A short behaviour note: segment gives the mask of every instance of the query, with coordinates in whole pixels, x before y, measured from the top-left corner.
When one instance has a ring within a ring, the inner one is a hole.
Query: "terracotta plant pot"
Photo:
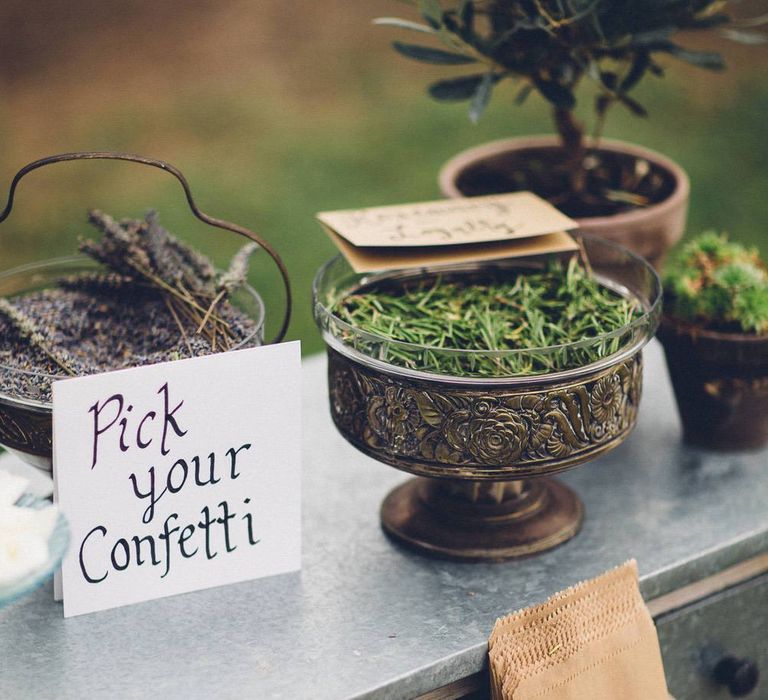
[[[768,443],[768,335],[757,336],[748,334],[724,333],[709,331],[664,317],[657,335],[663,344],[687,443],[708,449],[733,450],[758,448]]]
[[[576,217],[583,232],[599,236],[625,246],[644,257],[659,268],[668,249],[680,239],[685,229],[690,185],[687,174],[681,167],[663,155],[636,145],[614,140],[602,140],[599,151],[644,159],[670,179],[670,192],[662,201],[645,207],[607,216]],[[474,194],[496,193],[500,190],[483,192],[472,186],[477,178],[493,178],[495,172],[502,181],[512,159],[518,162],[528,152],[554,151],[560,147],[556,136],[531,136],[493,142],[460,153],[446,163],[439,173],[439,185],[444,196],[451,198],[467,196],[470,191]]]

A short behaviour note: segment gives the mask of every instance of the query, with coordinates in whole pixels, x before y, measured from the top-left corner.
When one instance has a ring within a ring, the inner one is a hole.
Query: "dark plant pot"
[[[601,140],[599,152],[646,160],[670,181],[669,192],[663,200],[651,205],[607,216],[575,216],[583,232],[605,238],[628,248],[645,258],[658,269],[663,262],[665,254],[682,236],[685,229],[690,186],[688,177],[684,170],[673,161],[658,153],[636,145],[614,140]],[[529,136],[493,142],[461,152],[445,164],[439,174],[439,185],[444,196],[454,198],[467,196],[470,192],[475,195],[499,193],[499,184],[511,179],[504,174],[512,160],[518,162],[528,154],[559,150],[559,142],[556,136]],[[498,181],[485,192],[479,181],[492,185],[495,176]]]
[[[689,444],[713,450],[734,450],[758,448],[768,443],[768,335],[759,336],[708,331],[664,317],[657,334],[664,347],[668,366],[683,426],[684,440]]]

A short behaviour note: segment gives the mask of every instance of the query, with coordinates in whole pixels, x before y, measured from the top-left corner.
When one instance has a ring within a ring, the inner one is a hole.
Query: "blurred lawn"
[[[343,31],[357,33],[355,45],[326,43],[296,66],[297,80],[313,83],[308,67],[324,46],[335,61],[308,90],[286,85],[251,65],[240,79],[219,80],[205,73],[205,60],[157,88],[154,82],[163,65],[156,65],[144,91],[135,80],[128,89],[100,75],[70,91],[65,80],[52,85],[35,76],[12,89],[0,107],[0,125],[6,146],[0,154],[0,183],[6,183],[21,164],[48,153],[81,149],[125,149],[166,159],[186,172],[201,207],[209,213],[256,229],[273,242],[287,262],[294,284],[296,311],[288,337],[301,339],[306,353],[321,349],[311,317],[310,288],[313,272],[335,251],[312,217],[321,210],[437,198],[436,173],[442,163],[459,150],[487,140],[550,131],[547,110],[533,97],[523,108],[511,106],[512,86],[502,85],[482,123],[474,127],[467,121],[464,105],[436,105],[422,94],[425,83],[444,74],[439,68],[415,68],[386,50],[392,34],[361,21]],[[689,232],[708,227],[722,228],[768,252],[763,216],[768,192],[768,77],[760,64],[767,54],[757,49],[760,59],[755,66],[740,66],[727,78],[689,69],[642,86],[637,94],[652,116],[642,121],[617,108],[610,116],[606,136],[632,140],[665,153],[687,168],[693,182]],[[30,176],[19,188],[15,213],[0,229],[0,268],[72,251],[77,236],[86,233],[85,210],[95,206],[116,215],[137,215],[156,207],[165,225],[223,263],[240,241],[193,221],[178,186],[166,175],[130,164],[60,164]],[[281,300],[277,277],[263,257],[254,264],[252,282],[264,295],[274,323]],[[395,12],[391,3],[366,2],[368,17]],[[117,75],[139,69],[128,62]]]

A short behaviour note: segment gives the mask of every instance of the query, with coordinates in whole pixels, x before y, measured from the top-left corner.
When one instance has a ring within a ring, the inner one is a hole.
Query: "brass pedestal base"
[[[489,482],[467,481],[451,481],[416,477],[390,492],[381,506],[381,520],[384,531],[396,541],[422,553],[441,558],[469,561],[499,561],[535,554],[554,547],[572,538],[580,529],[584,512],[582,503],[573,491],[555,479],[539,478],[528,481]]]

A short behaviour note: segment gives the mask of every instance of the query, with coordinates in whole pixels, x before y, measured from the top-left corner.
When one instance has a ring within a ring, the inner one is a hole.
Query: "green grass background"
[[[164,77],[162,62],[141,63],[137,46],[117,63],[95,68],[75,49],[62,49],[40,67],[10,85],[0,106],[0,127],[6,146],[0,153],[0,183],[7,183],[17,167],[46,153],[82,149],[124,149],[164,158],[179,166],[188,177],[201,207],[209,213],[256,229],[274,243],[286,261],[293,280],[296,308],[288,337],[301,339],[306,353],[322,347],[311,318],[310,287],[315,270],[335,251],[313,218],[321,210],[423,200],[437,197],[436,173],[443,162],[459,150],[492,139],[551,131],[547,107],[535,96],[523,107],[512,106],[513,88],[503,83],[479,126],[469,124],[465,105],[438,105],[424,96],[424,84],[446,74],[442,68],[415,66],[389,52],[390,31],[369,26],[368,18],[400,9],[396,3],[366,1],[338,31],[340,41],[333,41],[334,21],[326,19],[329,33],[280,64],[286,52],[255,46],[245,66],[229,72],[209,64],[217,45],[180,67],[178,54]],[[763,48],[748,54],[742,48],[729,75],[717,76],[675,65],[668,80],[649,79],[635,94],[650,111],[649,119],[639,119],[617,107],[610,116],[605,136],[630,140],[668,154],[689,172],[692,182],[689,234],[713,226],[768,251],[764,222],[768,192],[768,79]],[[72,251],[78,235],[88,234],[84,212],[94,206],[117,215],[136,215],[155,207],[168,228],[224,263],[241,242],[228,234],[202,226],[187,211],[180,188],[166,175],[129,164],[59,164],[29,177],[19,188],[16,212],[0,228],[0,258],[3,268]],[[262,254],[253,266],[252,281],[265,298],[273,329],[281,302],[278,279]],[[263,31],[278,42],[292,43],[280,26],[262,26]],[[328,12],[346,13],[344,4],[330,2]],[[217,35],[227,36],[227,27],[217,25]],[[239,44],[225,49],[221,50],[244,53]],[[121,27],[107,27],[120,39]]]

